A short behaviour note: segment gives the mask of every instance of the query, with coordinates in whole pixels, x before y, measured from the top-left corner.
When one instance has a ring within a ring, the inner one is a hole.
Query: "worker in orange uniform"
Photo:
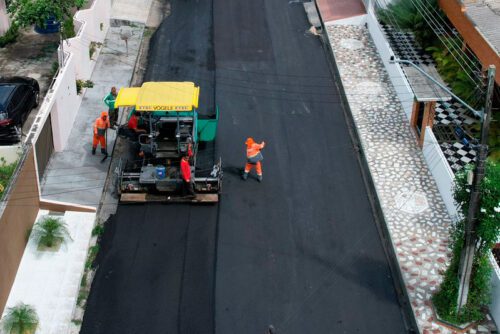
[[[192,179],[191,168],[188,156],[183,156],[180,163],[181,175],[183,180],[182,195],[185,196],[194,196],[195,194],[194,192]]]
[[[245,180],[248,178],[248,174],[255,165],[258,179],[259,183],[262,181],[262,169],[261,162],[263,158],[261,151],[265,146],[265,142],[260,143],[256,143],[253,138],[249,137],[245,142],[247,148],[246,151],[247,157],[247,161],[244,172],[242,176],[243,180]]]
[[[93,139],[92,150],[92,154],[95,155],[98,142],[101,146],[101,153],[107,156],[106,141],[106,131],[110,126],[108,118],[108,114],[106,111],[102,111],[100,117],[95,120],[94,126]]]

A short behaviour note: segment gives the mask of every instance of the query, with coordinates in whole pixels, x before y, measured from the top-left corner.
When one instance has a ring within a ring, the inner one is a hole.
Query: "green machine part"
[[[216,107],[216,113],[215,118],[206,119],[202,119],[198,118],[197,122],[198,136],[199,141],[204,142],[209,142],[214,140],[216,136],[219,117],[219,110],[217,105]]]

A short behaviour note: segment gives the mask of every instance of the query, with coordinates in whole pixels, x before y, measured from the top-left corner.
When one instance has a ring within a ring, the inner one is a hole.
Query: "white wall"
[[[427,127],[425,131],[425,136],[422,150],[429,169],[431,172],[434,178],[443,200],[450,215],[453,220],[457,219],[458,213],[453,197],[454,175],[439,145],[439,144],[430,127]]]
[[[77,12],[74,18],[79,24],[80,28],[76,36],[67,40],[64,45],[65,51],[73,54],[76,58],[75,67],[75,71],[77,79],[90,79],[100,48],[98,48],[90,60],[89,51],[91,42],[97,42],[102,43],[109,28],[111,9],[111,0],[96,0],[93,4],[91,8]]]
[[[491,282],[492,284],[491,291],[492,301],[490,307],[490,312],[496,324],[500,324],[500,269],[496,261],[490,252],[489,258],[490,256],[490,262],[494,270],[493,270]]]
[[[54,97],[55,101],[50,111],[51,117],[55,151],[62,151],[66,145],[66,143],[71,131],[73,123],[82,100],[81,96],[77,95],[75,80],[75,67],[76,57],[72,54],[67,57],[65,65],[60,72],[54,88],[57,93]]]
[[[95,0],[91,8],[77,12],[75,16],[76,21],[75,25],[79,30],[76,36],[64,42],[65,64],[61,67],[58,75],[47,93],[41,106],[37,117],[27,137],[36,141],[49,114],[51,115],[54,141],[54,148],[56,152],[61,151],[66,147],[72,126],[83,97],[76,94],[76,79],[86,80],[90,78],[96,62],[89,57],[89,46],[91,41],[103,42],[109,26],[111,10],[111,0]],[[93,55],[93,59],[97,58],[99,50]],[[60,47],[59,54],[61,60],[63,53]]]
[[[17,145],[5,146],[0,146],[0,157],[4,158],[7,164],[10,164],[18,160],[22,151],[21,145],[19,144],[15,144]]]
[[[389,62],[390,59],[394,54],[377,20],[373,7],[367,8],[367,13],[366,17],[368,29],[380,55],[391,81],[402,104],[406,115],[409,121],[411,116],[414,97],[413,92],[399,64]]]
[[[8,16],[6,11],[6,7],[5,0],[0,0],[0,36],[1,36],[9,29],[10,25],[10,20]]]

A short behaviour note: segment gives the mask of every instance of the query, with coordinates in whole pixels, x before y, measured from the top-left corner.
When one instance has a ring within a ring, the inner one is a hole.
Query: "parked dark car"
[[[35,79],[27,77],[0,77],[0,128],[15,126],[22,127],[32,109],[38,106],[39,100],[39,84]]]

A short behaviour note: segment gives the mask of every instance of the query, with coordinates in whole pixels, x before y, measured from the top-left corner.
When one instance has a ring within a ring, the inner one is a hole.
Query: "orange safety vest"
[[[265,144],[251,143],[253,144],[251,144],[247,146],[247,158],[250,158],[255,156],[259,153],[262,148],[264,148]]]
[[[103,120],[102,117],[100,117],[96,119],[94,126],[94,135],[103,136],[105,131],[109,126],[109,124],[108,120]]]

